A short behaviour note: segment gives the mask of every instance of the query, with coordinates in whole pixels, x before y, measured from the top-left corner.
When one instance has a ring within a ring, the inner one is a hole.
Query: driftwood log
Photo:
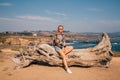
[[[92,48],[80,49],[75,49],[71,52],[68,54],[67,55],[67,60],[66,58],[68,65],[69,66],[86,66],[84,67],[98,66],[109,67],[109,64],[112,58],[113,53],[112,53],[111,49],[111,45],[110,40],[107,34],[107,33],[104,32],[102,35],[102,39],[96,46]],[[47,44],[40,44],[33,46],[29,46],[27,50],[28,51],[23,51],[22,49],[12,57],[12,59],[15,63],[17,68],[18,67],[21,68],[25,67],[29,65],[33,62],[41,62],[46,63],[50,65],[59,66],[63,66],[62,58],[60,56],[54,49],[53,47]]]

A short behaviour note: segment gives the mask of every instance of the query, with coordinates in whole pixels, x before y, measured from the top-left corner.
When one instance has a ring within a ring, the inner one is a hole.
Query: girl
[[[62,57],[65,68],[65,69],[67,72],[68,73],[72,73],[72,72],[68,67],[66,59],[66,54],[73,50],[73,47],[71,46],[66,46],[65,37],[63,33],[63,28],[64,28],[61,24],[60,26],[59,24],[58,29],[53,41],[53,46],[54,44],[55,49],[60,55]]]

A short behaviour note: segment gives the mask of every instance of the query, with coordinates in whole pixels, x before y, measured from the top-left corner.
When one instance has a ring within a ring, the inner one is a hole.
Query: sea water
[[[98,43],[98,41],[96,40],[73,40],[71,41],[67,41],[67,45],[70,45],[74,47],[74,49],[79,49],[86,48],[90,48],[91,46],[91,48],[97,45]],[[112,51],[116,51],[120,52],[120,39],[112,39],[110,40],[112,47]]]

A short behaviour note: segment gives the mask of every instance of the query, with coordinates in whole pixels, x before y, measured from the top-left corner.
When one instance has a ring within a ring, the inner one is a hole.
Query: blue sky
[[[58,25],[61,24],[65,27],[65,30],[68,30],[74,32],[117,32],[115,31],[119,32],[120,30],[120,0],[0,0],[0,32],[5,31],[21,31],[25,30],[29,31],[34,30],[34,31],[39,30],[47,30],[49,31],[56,30]]]

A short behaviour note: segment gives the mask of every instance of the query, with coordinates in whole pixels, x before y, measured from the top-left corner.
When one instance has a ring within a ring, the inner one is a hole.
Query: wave
[[[119,44],[117,43],[111,43],[114,44]]]
[[[68,45],[75,44],[73,43],[65,43]]]

